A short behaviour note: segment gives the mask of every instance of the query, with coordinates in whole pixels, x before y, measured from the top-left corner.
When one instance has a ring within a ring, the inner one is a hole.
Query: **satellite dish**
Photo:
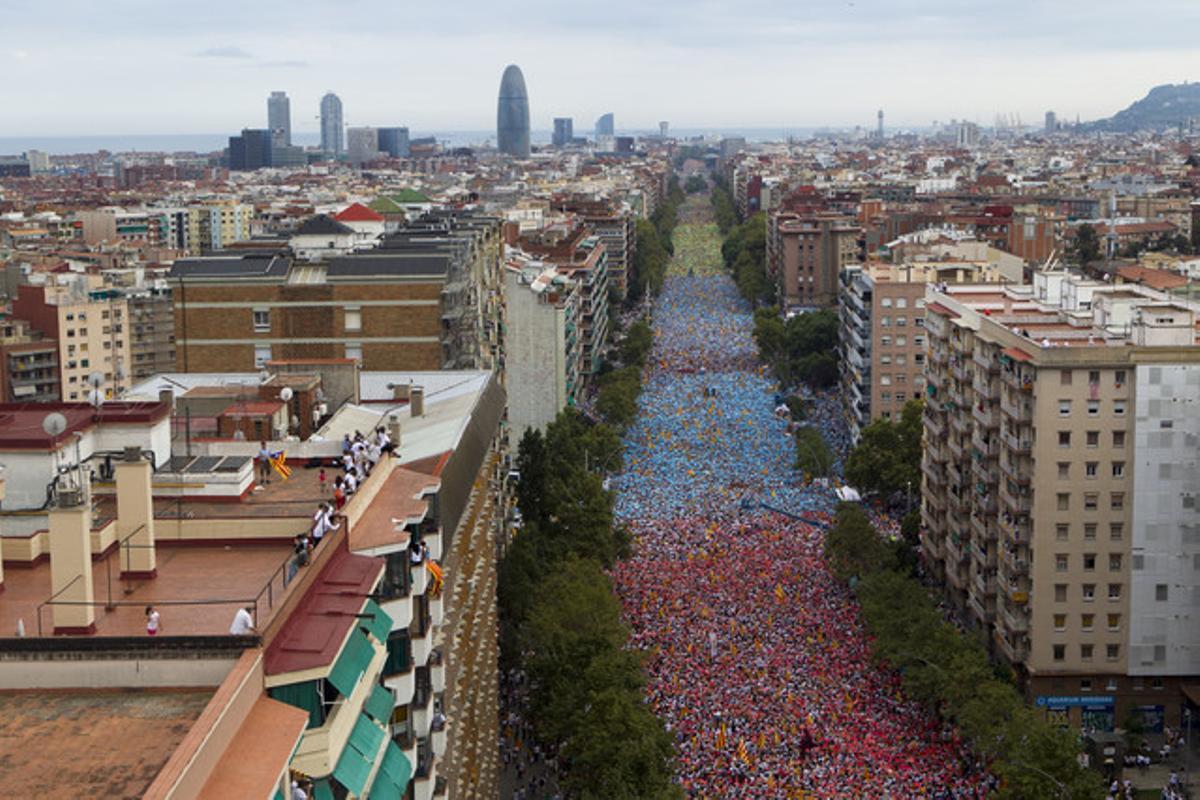
[[[259,378],[261,383],[265,383],[271,378],[271,374],[268,370],[264,369],[259,372]]]
[[[66,417],[62,414],[58,412],[52,412],[45,417],[42,424],[43,429],[48,436],[56,437],[65,432],[68,424]]]
[[[292,388],[284,386],[280,392],[279,397],[282,401],[286,403],[292,399],[294,393]]]
[[[89,403],[97,408],[102,405],[105,399],[105,395],[100,389],[96,388],[91,390],[88,394]]]
[[[99,388],[104,382],[104,374],[98,371],[94,371],[88,374],[87,383],[94,388]]]

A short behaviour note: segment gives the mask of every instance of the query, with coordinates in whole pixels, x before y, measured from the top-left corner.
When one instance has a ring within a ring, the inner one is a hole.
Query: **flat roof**
[[[71,439],[74,433],[88,430],[98,424],[144,424],[157,422],[170,416],[170,405],[156,401],[132,402],[119,401],[107,402],[97,408],[87,403],[0,403],[0,449],[39,449],[50,450]],[[42,426],[50,413],[59,413],[66,419],[66,425],[62,433],[50,436]]]
[[[360,518],[352,527],[350,533],[350,546],[356,551],[364,551],[384,547],[409,544],[409,533],[396,531],[396,525],[423,520],[428,510],[428,500],[424,499],[424,495],[437,490],[441,484],[440,478],[398,466],[388,477],[384,485]]]
[[[247,717],[217,763],[199,796],[203,800],[224,800],[228,798],[264,798],[273,796],[279,776],[270,767],[288,762],[307,726],[309,715],[304,710],[272,699],[264,695],[258,698]]]
[[[4,768],[0,771],[0,797],[140,798],[189,731],[213,695],[211,690],[39,691],[0,693],[0,740],[8,744],[3,749]]]

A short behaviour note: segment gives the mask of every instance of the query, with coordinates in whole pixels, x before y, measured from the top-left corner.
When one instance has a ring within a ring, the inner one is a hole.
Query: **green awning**
[[[281,789],[277,789],[274,796],[274,800],[285,800],[284,794]]]
[[[314,680],[274,687],[267,691],[271,698],[309,712],[309,728],[319,727],[325,721],[325,715],[318,689],[318,682]]]
[[[333,777],[355,796],[362,796],[372,769],[372,762],[367,760],[360,752],[353,747],[345,747],[333,773]]]
[[[375,652],[366,637],[360,630],[356,629],[351,632],[350,636],[334,664],[328,679],[343,696],[349,696],[369,664]]]
[[[365,704],[364,709],[366,713],[381,724],[386,725],[390,722],[395,703],[395,697],[391,690],[383,686],[376,685]]]
[[[335,800],[334,794],[327,778],[323,778],[313,783],[313,800]]]
[[[393,621],[374,600],[368,600],[364,609],[363,613],[371,616],[366,616],[360,619],[360,627],[370,633],[381,643],[386,643],[392,629]]]
[[[364,715],[360,715],[349,735],[348,744],[359,752],[364,758],[373,763],[385,736],[384,732],[379,726]]]
[[[380,768],[380,773],[388,778],[397,790],[397,797],[403,796],[412,775],[412,766],[405,755],[394,742],[389,742]]]
[[[410,662],[410,653],[411,649],[409,635],[407,629],[398,632],[387,640],[387,646],[388,656],[383,669],[383,675],[397,675],[408,671]]]

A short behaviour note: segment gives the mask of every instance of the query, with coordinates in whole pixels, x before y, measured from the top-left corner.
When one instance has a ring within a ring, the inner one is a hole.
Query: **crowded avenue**
[[[655,341],[636,422],[626,433],[626,471],[615,479],[617,517],[633,532],[634,554],[617,565],[613,576],[633,635],[632,646],[647,653],[648,700],[676,739],[678,779],[688,797],[771,798],[825,797],[967,798],[984,796],[988,780],[944,725],[903,696],[898,677],[871,663],[868,639],[850,591],[832,577],[822,558],[822,533],[837,501],[831,486],[806,482],[793,468],[794,445],[785,420],[775,413],[778,389],[757,361],[750,309],[721,268],[719,253],[703,252],[721,243],[706,215],[707,199],[690,199],[674,240],[683,241],[654,312]],[[808,418],[841,456],[847,442],[833,398],[809,397]]]

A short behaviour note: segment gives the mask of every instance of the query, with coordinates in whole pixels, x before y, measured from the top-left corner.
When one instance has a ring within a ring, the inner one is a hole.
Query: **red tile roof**
[[[1164,270],[1146,268],[1138,266],[1125,266],[1118,269],[1117,273],[1121,279],[1133,283],[1141,284],[1160,291],[1165,291],[1186,285],[1189,281],[1185,276]]]
[[[383,222],[385,218],[379,214],[360,203],[354,203],[334,216],[336,220],[343,222],[347,222],[351,221],[360,222]]]
[[[940,303],[936,302],[927,305],[927,310],[951,318],[958,318],[960,314]]]
[[[343,540],[322,545],[340,547],[326,564],[282,629],[266,649],[265,674],[272,675],[306,670],[332,665],[348,633],[357,620],[355,615],[361,612],[368,595],[384,570],[384,559],[350,554]]]

